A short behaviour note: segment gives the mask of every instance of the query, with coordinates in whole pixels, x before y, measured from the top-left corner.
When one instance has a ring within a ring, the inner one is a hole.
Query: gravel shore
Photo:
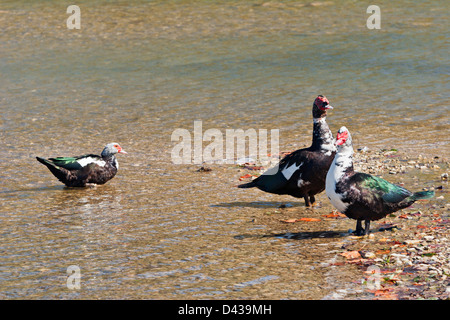
[[[413,190],[427,178],[425,190],[433,189],[437,192],[435,198],[417,205],[397,212],[381,220],[382,224],[369,235],[364,237],[349,237],[356,238],[343,246],[341,255],[343,264],[355,264],[360,268],[369,292],[373,294],[367,297],[377,299],[450,299],[450,203],[448,203],[448,161],[437,156],[425,156],[419,155],[414,157],[400,153],[395,149],[372,152],[361,149],[355,155],[355,170],[381,176],[390,181],[396,180],[389,175],[403,175],[408,182],[407,188]],[[411,186],[411,180],[416,181]],[[416,209],[420,205],[422,210]],[[399,177],[401,182],[404,177]]]
[[[373,223],[370,235],[360,237],[353,236],[352,231],[338,237],[338,242],[334,243],[336,258],[322,264],[322,268],[333,268],[334,272],[346,272],[347,268],[357,268],[362,276],[353,282],[361,284],[355,292],[345,294],[342,299],[450,299],[450,208],[448,184],[449,161],[439,156],[412,155],[407,153],[402,153],[395,149],[373,151],[361,147],[355,154],[354,159],[355,170],[376,175],[396,184],[403,185],[410,191],[435,190],[436,194],[432,199],[419,201],[410,207],[399,211]],[[309,237],[324,230],[330,230],[325,236],[335,236],[332,231],[336,226],[347,225],[346,220],[354,226],[354,221],[335,211],[329,212],[330,205],[323,198],[318,208],[301,210],[284,203],[276,213],[256,217],[259,221],[270,227],[277,236],[287,235],[283,238],[301,239],[305,234]],[[311,217],[305,219],[305,214]],[[252,175],[256,172],[249,170]]]

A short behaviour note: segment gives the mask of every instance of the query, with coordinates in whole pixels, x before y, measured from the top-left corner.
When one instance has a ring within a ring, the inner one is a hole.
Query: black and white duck
[[[315,203],[315,195],[325,190],[326,175],[336,152],[333,135],[326,122],[327,110],[333,109],[328,100],[325,96],[319,95],[314,101],[312,110],[313,120],[312,146],[298,150],[291,153],[284,157],[275,167],[271,168],[251,182],[237,186],[240,188],[249,188],[256,187],[263,191],[275,194],[286,194],[298,198],[304,198],[305,204],[308,208]]]
[[[337,152],[333,162],[331,165],[326,177],[326,193],[331,202],[336,208],[340,212],[344,214],[349,218],[357,220],[356,231],[356,235],[368,234],[370,229],[370,222],[376,220],[383,218],[389,214],[412,205],[415,201],[430,198],[434,196],[434,191],[422,191],[414,193],[400,186],[391,183],[381,178],[365,173],[355,172],[353,166],[353,151],[351,135],[347,128],[344,126],[339,129],[336,139]],[[364,230],[362,227],[362,220],[365,224]]]
[[[104,148],[100,156],[91,154],[73,157],[60,157],[45,159],[40,157],[36,157],[37,160],[46,166],[52,173],[60,181],[69,187],[84,187],[88,184],[104,184],[115,176],[118,170],[119,166],[116,156],[117,153],[127,154],[118,143],[109,143]]]

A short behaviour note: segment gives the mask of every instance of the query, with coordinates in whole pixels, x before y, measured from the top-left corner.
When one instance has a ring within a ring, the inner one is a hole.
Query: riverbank
[[[267,235],[291,241],[310,239],[336,239],[331,248],[326,246],[326,252],[335,254],[333,259],[321,263],[322,268],[329,269],[331,273],[344,274],[356,268],[360,275],[354,279],[352,283],[362,285],[353,294],[343,289],[339,289],[324,298],[329,299],[450,299],[450,293],[450,209],[448,183],[449,161],[438,156],[413,156],[395,149],[374,151],[361,148],[355,155],[355,170],[377,175],[414,191],[434,189],[436,193],[435,198],[418,202],[412,206],[390,215],[372,224],[372,231],[368,236],[356,237],[351,234],[355,221],[349,219],[332,208],[321,193],[318,207],[311,209],[303,208],[284,202],[276,210],[266,210],[262,215],[253,215],[253,221],[267,226],[272,231]],[[320,251],[324,248],[318,242],[316,259],[321,260]],[[241,173],[254,170],[238,169]]]

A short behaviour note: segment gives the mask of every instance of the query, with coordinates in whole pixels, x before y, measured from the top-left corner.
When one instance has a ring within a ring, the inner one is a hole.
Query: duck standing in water
[[[60,181],[69,187],[84,187],[88,184],[104,184],[115,176],[118,170],[119,166],[118,162],[115,156],[118,153],[127,154],[117,143],[109,143],[104,148],[100,156],[91,154],[74,157],[61,157],[45,159],[37,156],[36,159],[47,167],[53,174]]]
[[[328,100],[325,96],[319,95],[314,101],[312,110],[313,118],[313,136],[312,145],[308,148],[301,149],[293,152],[283,158],[278,165],[268,170],[260,176],[252,181],[238,186],[240,188],[249,188],[256,187],[263,191],[276,194],[285,194],[300,198],[304,198],[305,204],[308,208],[315,203],[315,195],[325,190],[325,181],[327,172],[334,158],[336,150],[332,133],[326,122],[327,110],[333,109]]]

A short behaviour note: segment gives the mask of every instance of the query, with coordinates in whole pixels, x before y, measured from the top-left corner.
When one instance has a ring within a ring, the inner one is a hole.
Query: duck
[[[315,195],[325,190],[325,183],[326,175],[335,155],[336,151],[335,142],[331,131],[326,121],[327,111],[333,109],[328,100],[324,95],[319,95],[315,98],[312,109],[313,123],[312,143],[310,147],[297,150],[285,156],[276,166],[269,169],[257,178],[248,183],[238,185],[239,188],[251,188],[255,187],[261,190],[269,193],[282,195],[286,194],[298,198],[304,198],[306,208],[315,206]]]
[[[84,187],[91,184],[96,185],[101,185],[112,179],[116,174],[119,168],[119,164],[115,155],[118,153],[127,154],[118,143],[113,142],[106,145],[100,155],[90,154],[73,157],[59,157],[46,159],[41,157],[35,157],[38,161],[46,166],[56,178],[68,187]]]
[[[339,130],[336,137],[337,152],[328,172],[326,178],[326,194],[330,201],[337,210],[348,217],[357,221],[355,232],[357,236],[366,235],[370,233],[370,222],[381,219],[394,212],[410,206],[418,200],[427,199],[434,197],[434,191],[428,191],[412,192],[401,186],[395,184],[376,176],[361,172],[355,172],[353,165],[353,151],[351,134],[344,125]],[[364,230],[361,222],[364,221]]]

